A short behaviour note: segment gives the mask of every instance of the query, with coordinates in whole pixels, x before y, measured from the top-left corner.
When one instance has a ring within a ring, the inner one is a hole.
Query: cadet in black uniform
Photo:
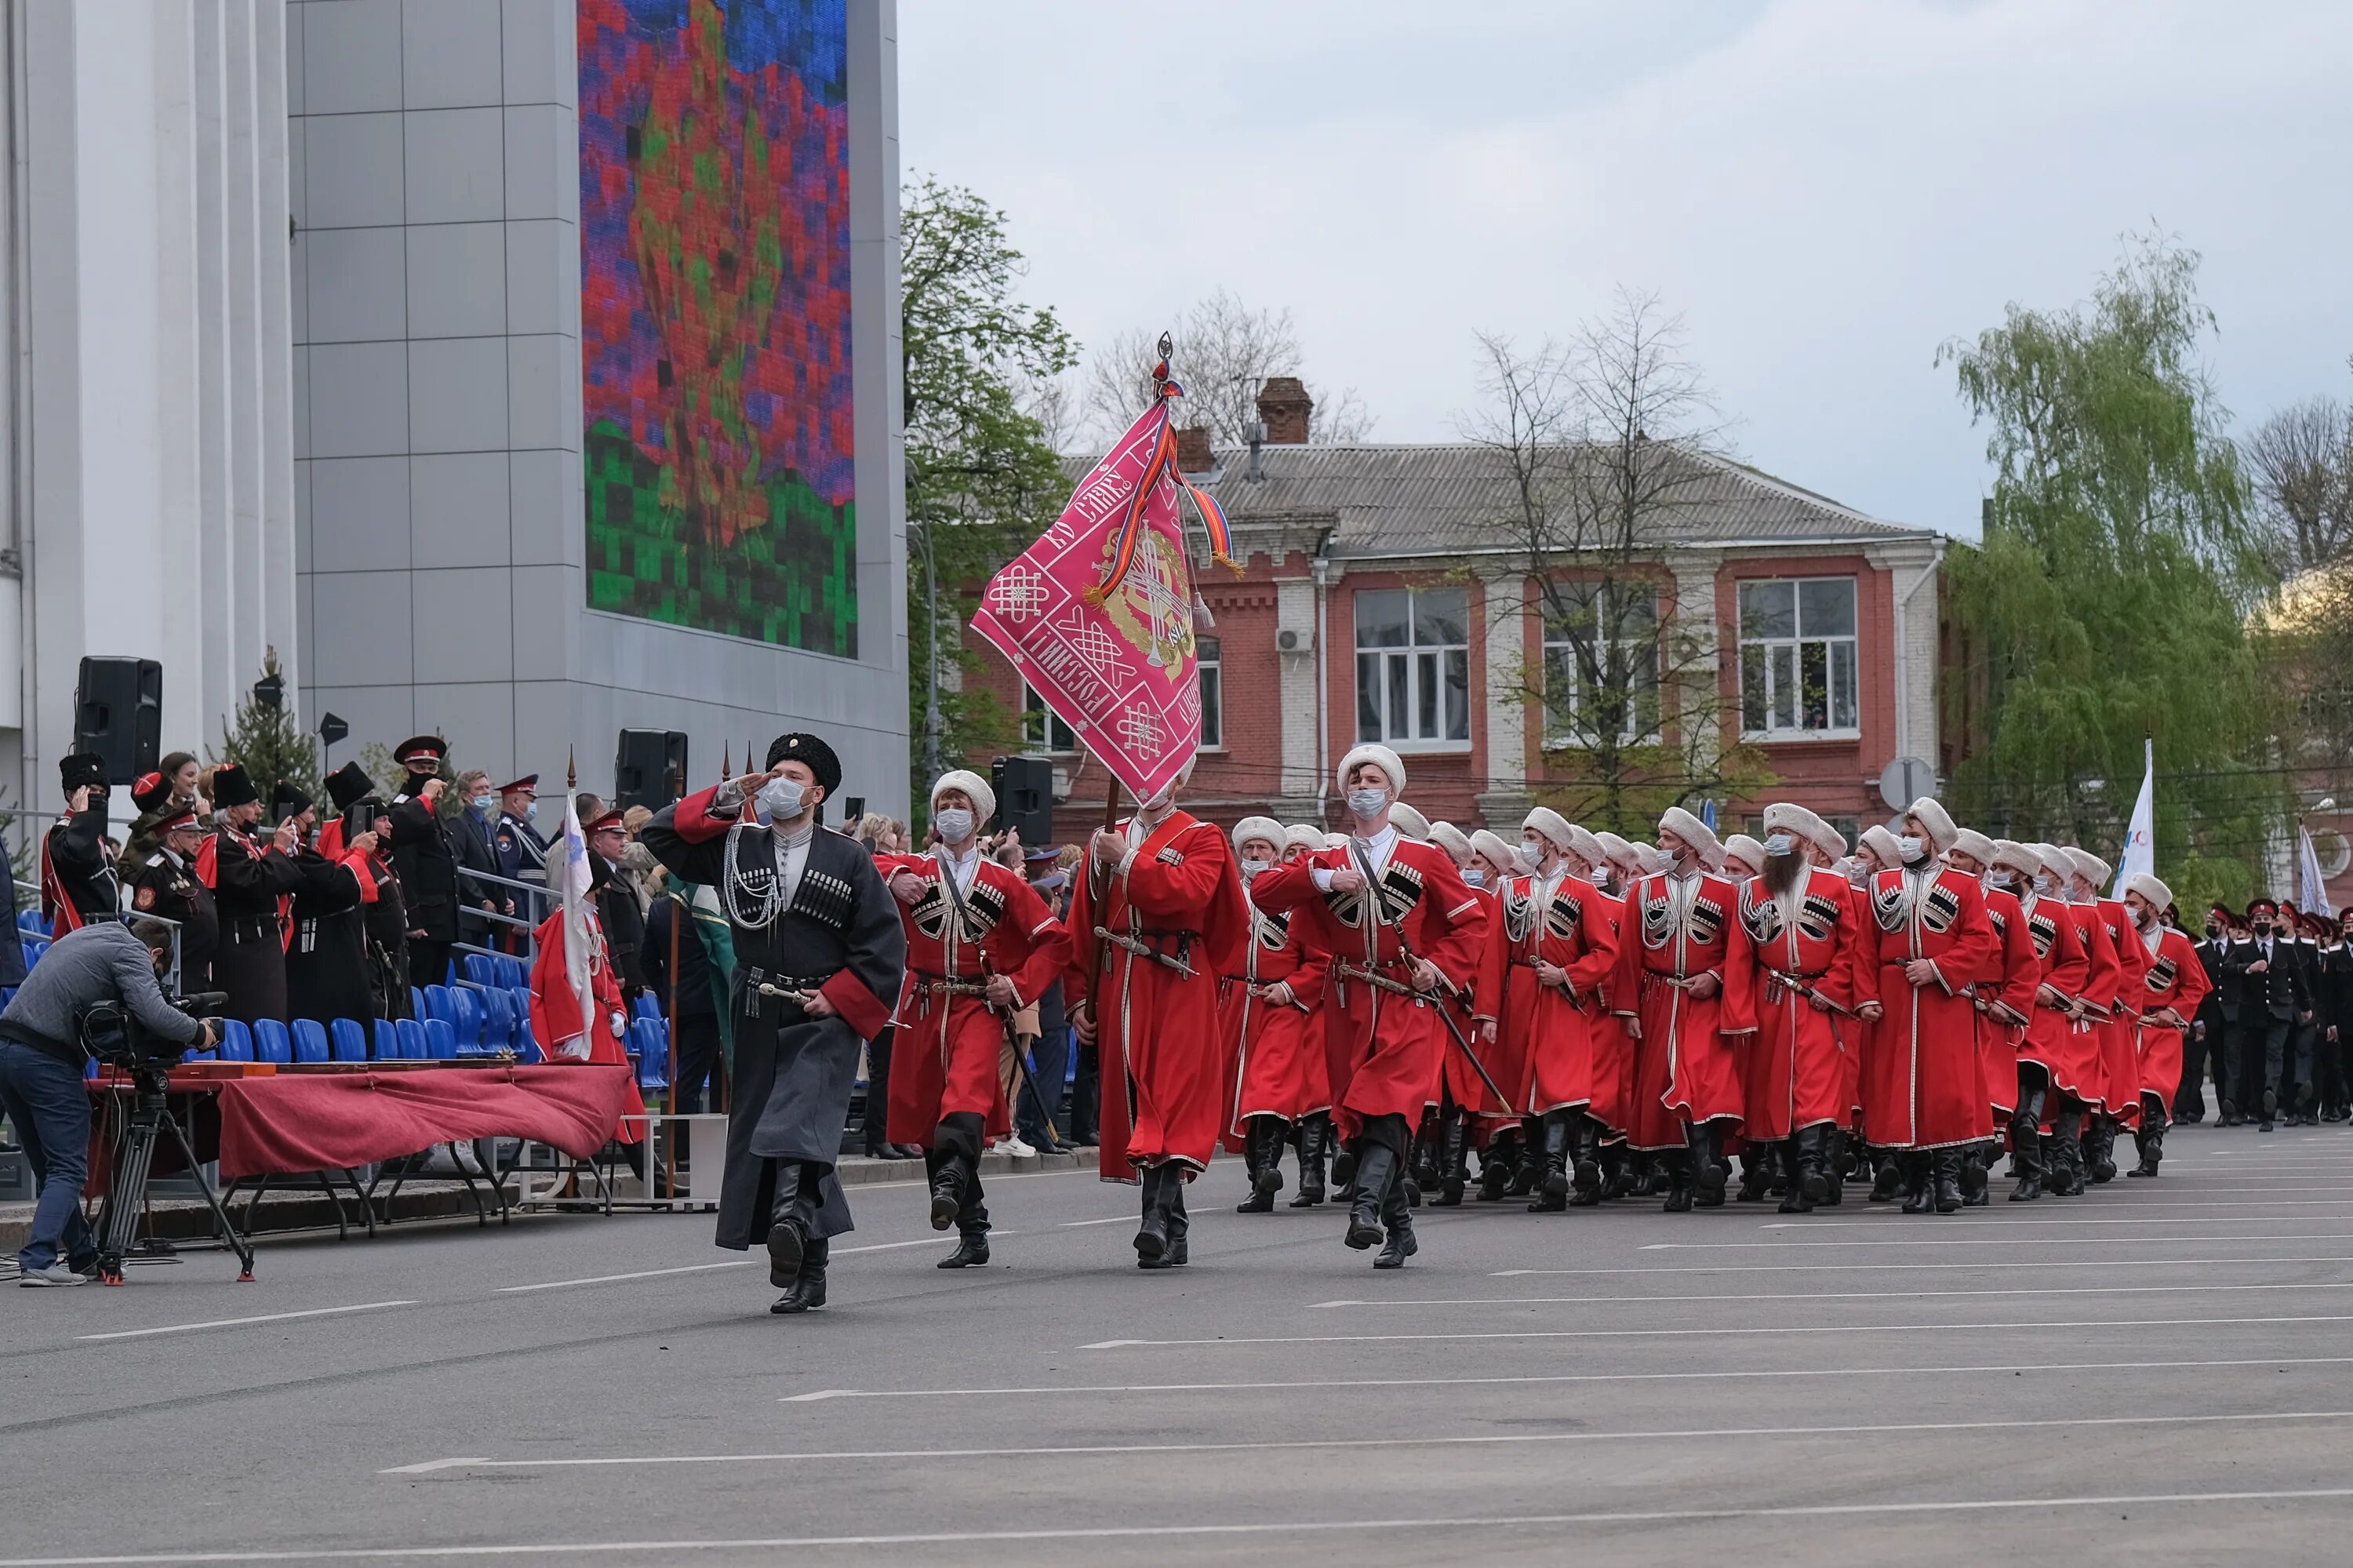
[[[213,962],[214,988],[228,993],[224,1015],[250,1024],[266,1018],[283,1022],[288,1019],[283,931],[279,901],[297,890],[301,872],[293,858],[297,837],[291,822],[280,822],[268,841],[254,839],[250,832],[263,815],[261,799],[243,768],[230,763],[215,771],[215,830],[197,855],[199,875],[213,891],[219,925],[219,945]]]
[[[108,789],[103,758],[90,753],[73,753],[60,760],[61,781],[67,797],[67,812],[44,837],[41,862],[43,913],[51,922],[52,935],[60,937],[91,921],[121,919],[120,881],[105,853]]]
[[[364,1021],[373,1018],[373,999],[364,950],[363,906],[376,891],[368,861],[375,839],[365,832],[346,846],[340,820],[311,843],[300,843],[293,856],[302,874],[291,906],[292,929],[286,954],[290,1015],[327,1023],[340,1017]],[[272,814],[294,823],[299,837],[307,840],[318,816],[313,804],[295,785],[280,782]]]
[[[447,828],[438,817],[438,802],[445,786],[438,774],[447,753],[447,742],[438,736],[419,736],[404,742],[395,754],[408,772],[407,787],[390,802],[389,838],[406,906],[408,974],[413,986],[446,984],[452,944],[458,939],[459,898],[455,852]]]
[[[164,812],[150,827],[159,843],[141,868],[133,887],[132,906],[139,914],[167,917],[179,927],[179,987],[183,994],[210,990],[213,961],[220,934],[213,894],[198,875],[196,863],[205,835],[192,806]]]
[[[364,903],[358,911],[370,998],[371,1015],[394,1020],[411,1016],[407,959],[408,926],[403,891],[386,840],[386,810],[364,769],[355,763],[347,763],[325,780],[328,792],[340,815],[323,832],[348,845],[365,832],[374,842],[364,867],[375,884],[375,897]]]
[[[632,1002],[648,988],[640,956],[645,940],[646,918],[631,883],[618,874],[618,861],[627,845],[623,814],[617,810],[604,814],[585,828],[590,856],[593,892],[616,981],[626,1001]]]

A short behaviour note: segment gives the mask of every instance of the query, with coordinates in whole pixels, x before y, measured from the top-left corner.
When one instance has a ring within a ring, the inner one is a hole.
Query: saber
[[[1004,1040],[1011,1046],[1015,1067],[1050,1137],[1057,1141],[1054,1118],[1048,1109],[1036,1078],[1034,1066],[1029,1055],[1021,1046],[1011,1014],[998,1012],[992,1003],[984,1003],[1000,1018]],[[976,946],[985,977],[993,977],[995,972],[989,964],[987,954]]]
[[[1366,884],[1363,893],[1367,907],[1396,938],[1400,954],[1410,965],[1423,961],[1413,950],[1406,936],[1401,913],[1395,920],[1388,919],[1378,880],[1372,873],[1368,860],[1352,840],[1349,853]],[[1515,1105],[1512,1097],[1504,1093],[1468,1042],[1441,997],[1436,1008],[1453,1042],[1501,1106],[1509,1110]],[[1363,970],[1360,977],[1374,986],[1419,998],[1422,994],[1388,977]],[[1352,971],[1355,966],[1340,965],[1344,971]]]
[[[787,1001],[805,1010],[812,995],[810,991],[783,988],[763,981],[757,983],[756,990],[760,994]]]

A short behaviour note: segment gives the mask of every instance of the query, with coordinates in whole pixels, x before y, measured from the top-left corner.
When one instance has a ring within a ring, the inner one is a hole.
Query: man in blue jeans
[[[172,932],[163,922],[142,919],[128,927],[112,923],[90,924],[58,939],[26,977],[0,1019],[0,1099],[40,1182],[30,1237],[19,1254],[20,1285],[27,1287],[84,1285],[96,1271],[98,1245],[79,1210],[93,1113],[82,1075],[86,1055],[79,1043],[81,1015],[95,1004],[119,1001],[147,1032],[192,1046],[214,1044],[207,1026],[169,1006],[157,981],[171,958]]]

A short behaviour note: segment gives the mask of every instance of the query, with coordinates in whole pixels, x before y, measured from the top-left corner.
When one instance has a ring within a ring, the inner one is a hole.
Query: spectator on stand
[[[59,767],[67,810],[43,839],[40,872],[44,915],[50,920],[53,934],[59,936],[93,921],[120,919],[121,885],[106,844],[108,788],[103,759],[92,753],[74,753],[62,758]]]
[[[404,789],[394,797],[389,812],[389,838],[406,909],[408,972],[413,985],[423,986],[447,983],[452,948],[459,935],[458,861],[449,831],[440,819],[438,806],[446,786],[438,774],[447,753],[447,742],[435,736],[418,736],[403,742],[395,754],[408,775]]]
[[[297,837],[292,822],[280,821],[267,840],[252,835],[265,815],[259,792],[241,766],[224,765],[216,770],[214,785],[217,804],[213,834],[198,852],[197,872],[212,889],[220,929],[213,967],[214,988],[227,994],[224,1015],[249,1024],[267,1019],[284,1023],[288,1019],[284,932],[280,920],[280,900],[295,893],[302,876],[293,858]]]
[[[499,874],[499,860],[492,841],[498,802],[486,771],[475,768],[460,772],[456,782],[457,797],[463,804],[448,821],[450,842],[460,874],[457,881],[459,901],[459,940],[475,947],[489,948],[504,928],[475,913],[505,914],[506,895],[495,884],[475,880],[480,874]]]
[[[733,959],[726,917],[712,887],[672,879],[664,874],[649,910],[641,958],[643,972],[666,1017],[673,1020],[676,1069],[672,1083],[677,1111],[691,1115],[714,1108],[723,1076],[726,974],[712,957],[715,951]]]
[[[292,856],[302,875],[291,905],[292,930],[285,951],[290,1016],[329,1022],[341,1017],[364,1021],[374,1016],[374,1001],[364,944],[365,905],[376,893],[371,861],[377,840],[364,831],[347,840],[342,820],[330,824],[314,845],[307,842],[318,818],[314,805],[294,784],[280,782],[272,814],[294,824],[299,841]]]
[[[135,884],[147,867],[161,841],[160,824],[177,812],[172,811],[174,789],[165,772],[160,769],[141,776],[131,787],[131,797],[137,813],[119,855],[114,862],[118,882],[126,886]]]
[[[212,892],[198,874],[196,861],[205,837],[192,805],[159,812],[153,825],[156,846],[138,873],[132,905],[140,915],[159,916],[174,922],[178,932],[179,983],[184,993],[211,990],[214,957],[219,942],[219,920]]]
[[[647,990],[640,957],[646,937],[646,914],[633,885],[621,874],[618,863],[627,845],[621,811],[606,812],[585,827],[590,853],[591,886],[615,979],[626,1004]]]

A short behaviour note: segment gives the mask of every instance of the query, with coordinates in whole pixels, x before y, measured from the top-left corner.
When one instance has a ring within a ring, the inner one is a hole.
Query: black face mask
[[[2210,940],[2221,933],[2222,927],[2218,922],[2209,921],[2204,927],[2205,934]]]

